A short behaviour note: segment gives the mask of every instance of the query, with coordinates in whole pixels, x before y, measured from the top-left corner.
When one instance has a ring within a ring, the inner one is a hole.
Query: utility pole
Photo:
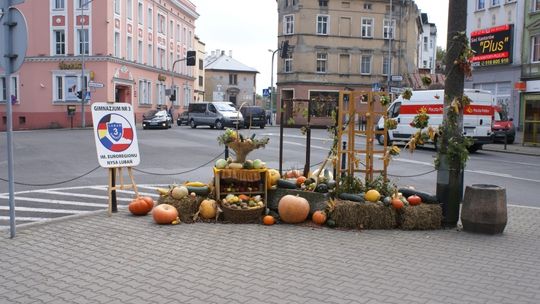
[[[464,165],[459,158],[454,157],[450,157],[448,147],[450,143],[463,143],[463,106],[459,107],[459,113],[450,113],[452,110],[450,106],[454,98],[462,99],[464,92],[464,72],[459,65],[455,63],[464,50],[467,45],[464,45],[465,39],[464,33],[466,32],[467,0],[449,0],[448,21],[447,48],[446,59],[446,78],[444,95],[444,112],[441,141],[439,147],[438,157],[440,162],[437,171],[437,184],[436,193],[438,201],[442,204],[443,212],[443,226],[450,227],[455,227],[458,223],[460,204],[463,197],[463,191]]]

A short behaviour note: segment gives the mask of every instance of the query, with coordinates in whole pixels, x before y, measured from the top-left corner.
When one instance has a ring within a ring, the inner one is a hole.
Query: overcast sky
[[[225,50],[228,55],[231,50],[235,59],[259,71],[257,78],[257,94],[262,94],[262,89],[270,87],[271,83],[272,59],[272,54],[268,49],[277,50],[277,6],[275,0],[189,0],[197,6],[197,11],[200,16],[196,21],[196,34],[206,45],[207,54],[216,49]],[[438,32],[437,45],[446,48],[446,37],[448,0],[415,0],[421,11],[428,14],[429,21],[436,24]],[[277,53],[274,58],[274,86],[276,81],[276,62],[279,58]]]

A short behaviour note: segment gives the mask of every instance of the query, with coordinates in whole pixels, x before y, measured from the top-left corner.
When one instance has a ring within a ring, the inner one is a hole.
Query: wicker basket
[[[223,217],[224,221],[234,223],[258,223],[261,221],[261,217],[265,208],[263,207],[251,209],[232,209],[221,204],[221,208],[223,212]]]

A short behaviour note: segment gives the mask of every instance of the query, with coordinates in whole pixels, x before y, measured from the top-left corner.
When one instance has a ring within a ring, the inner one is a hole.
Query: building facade
[[[199,37],[195,36],[195,42],[196,58],[197,58],[196,62],[196,66],[194,70],[194,76],[195,80],[194,87],[194,94],[193,101],[195,102],[204,100],[204,94],[205,90],[204,81],[205,76],[204,63],[204,59],[206,55],[205,44],[201,41]]]
[[[238,107],[245,103],[249,105],[255,104],[256,86],[256,77],[259,72],[255,69],[245,65],[232,57],[232,50],[228,54],[223,50],[211,51],[210,56],[205,57],[205,88],[204,101],[230,101]]]
[[[521,124],[523,131],[523,143],[540,144],[540,0],[526,0],[524,6],[525,12],[523,34],[522,63],[521,86],[518,88],[522,90],[520,104],[520,110]]]
[[[429,74],[435,74],[436,65],[437,37],[437,29],[435,24],[429,22],[427,13],[421,13],[419,17],[420,18],[419,22],[422,29],[418,42],[418,68],[429,71]]]
[[[315,98],[322,100],[336,99],[340,90],[372,91],[387,90],[391,87],[408,86],[406,75],[415,72],[417,68],[417,44],[419,31],[418,22],[418,8],[413,1],[374,0],[370,1],[278,0],[278,47],[286,41],[290,44],[287,54],[281,53],[277,61],[277,109],[281,109],[280,100],[300,99],[311,100]],[[311,120],[316,124],[327,124],[330,111],[322,111],[320,119]],[[284,119],[289,120],[295,111],[289,105]],[[302,123],[302,117],[294,117],[296,122]],[[403,78],[402,82],[391,82],[392,78],[399,80]]]
[[[465,79],[465,87],[488,90],[494,95],[498,104],[513,118],[516,125],[520,127],[520,92],[513,87],[520,81],[521,73],[521,53],[523,42],[523,33],[524,4],[525,0],[468,0],[467,5],[467,34],[470,40],[471,47],[475,53],[473,60],[473,70],[471,79]]]
[[[10,80],[0,79],[0,92],[6,92],[2,89],[10,82],[15,96],[0,95],[0,103],[13,100],[13,130],[77,126],[92,126],[92,122],[89,104],[96,102],[120,102],[132,104],[136,115],[136,120],[140,121],[143,113],[152,108],[171,106],[166,90],[173,87],[177,97],[173,105],[176,109],[186,105],[193,99],[194,79],[193,67],[187,67],[185,61],[179,61],[172,72],[173,63],[185,57],[187,51],[193,49],[195,21],[198,17],[195,5],[187,0],[124,0],[102,1],[74,0],[45,0],[41,1],[27,1],[17,6],[26,17],[28,30],[28,47],[25,60],[19,71]],[[90,100],[83,106],[77,93],[84,87],[90,93],[84,97]],[[0,129],[6,130],[5,114]],[[5,113],[5,106],[0,104],[0,112]],[[67,109],[76,109],[73,114]]]

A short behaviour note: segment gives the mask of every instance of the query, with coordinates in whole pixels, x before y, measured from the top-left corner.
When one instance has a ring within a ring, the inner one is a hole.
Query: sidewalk
[[[540,156],[540,146],[528,145],[522,145],[523,139],[523,132],[516,132],[516,139],[514,144],[510,144],[506,145],[506,147],[504,143],[498,143],[488,144],[483,146],[483,150],[490,151],[502,152],[520,154],[538,156]]]
[[[240,224],[182,224],[174,226],[160,226],[153,224],[151,216],[139,217],[131,216],[125,208],[109,217],[103,212],[19,228],[16,238],[10,240],[6,231],[0,240],[0,303],[287,303],[540,303],[540,292],[537,281],[540,276],[540,209],[509,206],[509,223],[504,233],[496,236],[479,235],[455,230],[410,231],[390,230],[345,231],[283,224],[271,226]]]

